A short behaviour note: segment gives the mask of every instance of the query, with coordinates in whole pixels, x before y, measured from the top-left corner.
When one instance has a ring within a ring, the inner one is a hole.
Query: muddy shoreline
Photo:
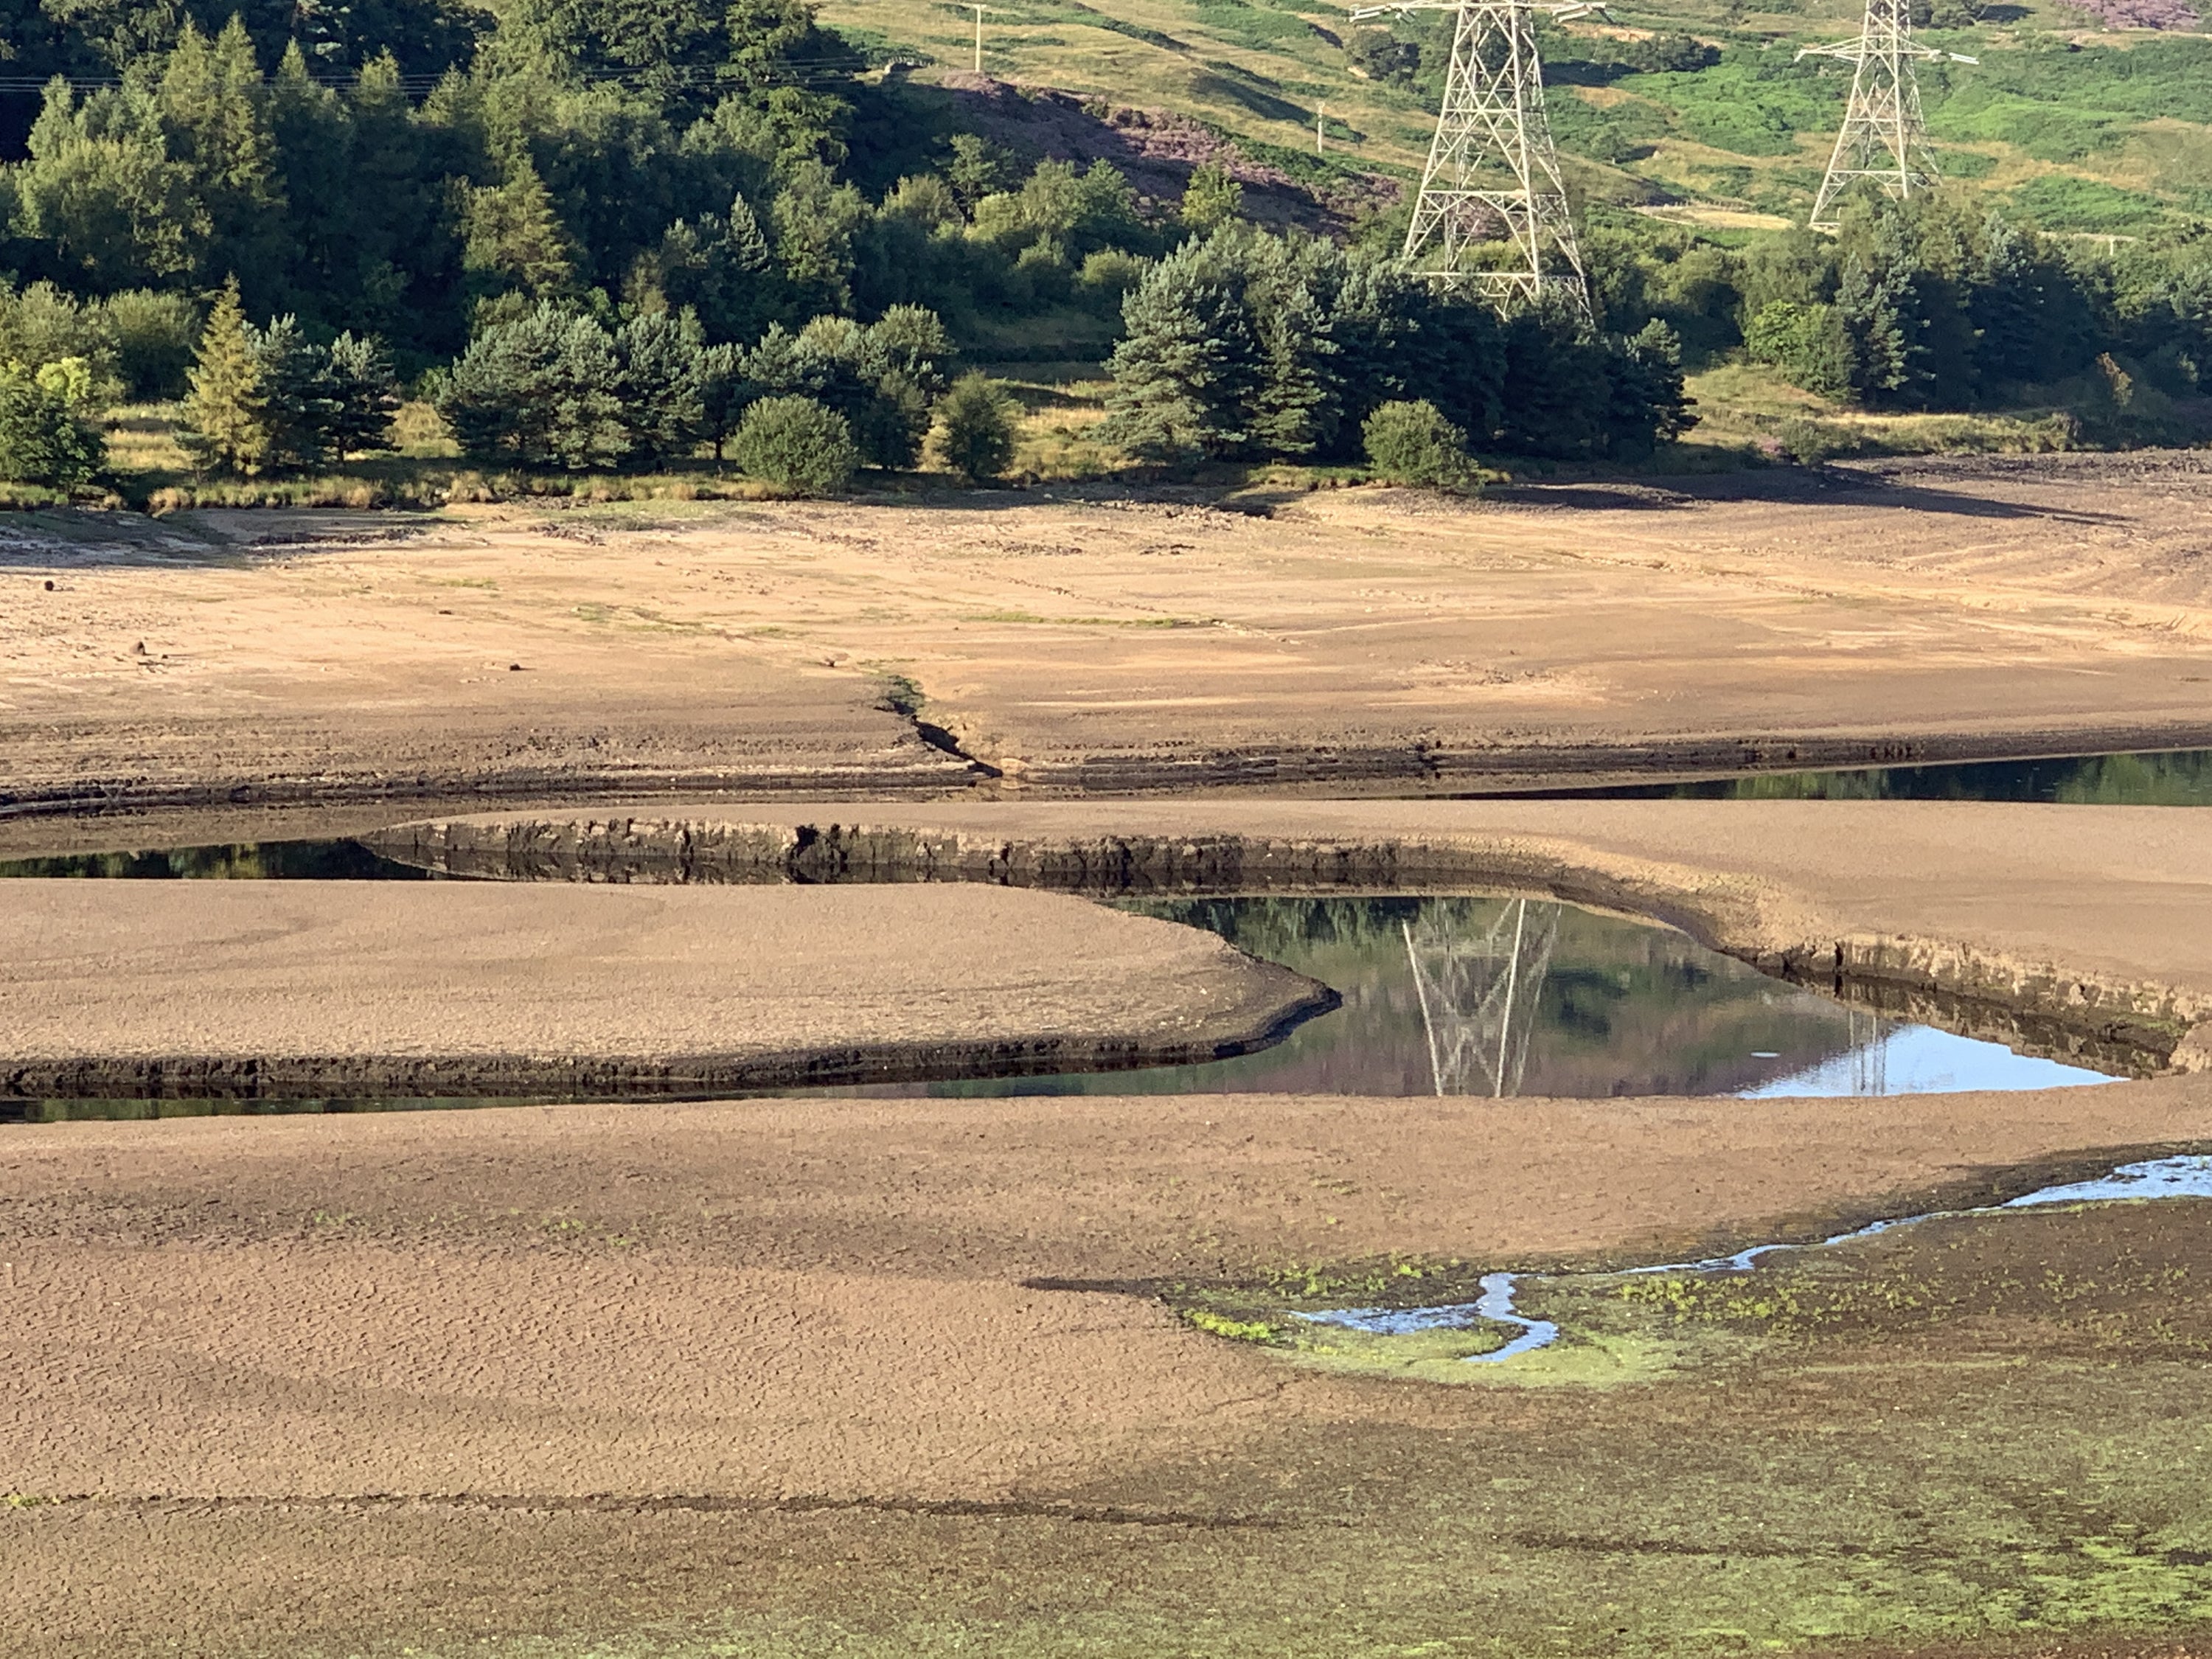
[[[960,750],[928,744],[945,765],[902,760],[878,766],[771,767],[727,770],[500,767],[428,774],[258,773],[179,778],[102,776],[0,785],[0,826],[87,825],[156,814],[339,812],[373,809],[488,811],[544,803],[576,804],[669,799],[918,801],[968,795],[1133,798],[1218,794],[1332,798],[1505,797],[1567,790],[1737,780],[1811,770],[2066,759],[2087,756],[2212,748],[2212,719],[1998,731],[1735,737],[1605,744],[1543,743],[1456,747],[1427,744],[1367,749],[1301,746],[1180,755],[1099,755],[1024,766],[1012,786],[1000,769]]]
[[[1543,842],[1485,828],[1425,835],[1391,830],[1384,806],[1375,833],[1309,839],[1267,833],[1264,810],[1249,832],[1160,830],[1069,836],[1021,822],[1017,807],[1002,834],[896,821],[895,809],[871,815],[876,823],[748,822],[741,816],[504,815],[404,824],[358,837],[381,856],[441,873],[505,880],[662,884],[851,884],[967,883],[1113,896],[1171,894],[1519,891],[1662,921],[1773,975],[1973,1036],[2025,1040],[2038,1051],[2142,1073],[2205,1064],[2190,1032],[2212,1018],[2212,997],[2136,983],[2106,983],[2062,963],[2027,962],[1964,939],[1858,930],[1715,872],[1674,872],[1574,841],[1582,804],[1527,805],[1522,823],[1547,833]],[[1716,809],[1685,802],[1692,816]]]

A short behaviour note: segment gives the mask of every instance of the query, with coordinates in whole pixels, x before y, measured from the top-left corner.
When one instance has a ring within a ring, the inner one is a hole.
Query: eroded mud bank
[[[2191,1030],[2212,1018],[2212,999],[2176,987],[2080,971],[1959,939],[1878,933],[1834,924],[1769,886],[1627,856],[1609,849],[1491,833],[1315,838],[1229,833],[981,834],[968,830],[881,823],[774,823],[705,817],[546,816],[465,817],[403,825],[362,837],[380,855],[433,871],[482,878],[596,883],[975,883],[1096,895],[1363,891],[1409,894],[1474,890],[1525,892],[1665,921],[1716,949],[1790,981],[1819,986],[1890,1014],[2129,1072],[2212,1069],[2212,1039]]]
[[[636,890],[335,881],[114,883],[27,878],[9,883],[0,938],[0,1095],[33,1098],[305,1097],[659,1095],[1193,1063],[1249,1052],[1338,1002],[1329,988],[1198,931],[1048,894],[912,889]]]

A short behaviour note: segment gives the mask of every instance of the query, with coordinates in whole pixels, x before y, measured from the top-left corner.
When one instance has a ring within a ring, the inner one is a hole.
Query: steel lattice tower
[[[1846,113],[1808,224],[1814,229],[1837,228],[1836,207],[1841,198],[1859,180],[1873,179],[1899,200],[1932,187],[1940,177],[1927,146],[1915,64],[1945,58],[1972,64],[1977,59],[1913,44],[1908,0],[1867,0],[1861,36],[1851,41],[1802,49],[1796,58],[1828,57],[1854,63],[1855,73]]]
[[[1565,20],[1601,9],[1593,3],[1530,3],[1528,0],[1405,0],[1405,3],[1355,9],[1353,20],[1426,10],[1454,13],[1454,42],[1441,111],[1402,254],[1419,274],[1454,285],[1467,284],[1495,300],[1560,297],[1586,317],[1591,311],[1588,286],[1547,117],[1534,13]],[[1495,268],[1468,268],[1464,253],[1475,243],[1509,243],[1511,263]]]

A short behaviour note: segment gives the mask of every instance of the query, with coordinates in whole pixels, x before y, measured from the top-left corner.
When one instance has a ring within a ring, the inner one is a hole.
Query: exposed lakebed
[[[1772,1310],[1809,1309],[1816,1299],[1786,1291],[1746,1295],[1740,1285],[1724,1285],[1724,1297],[1711,1293],[1725,1279],[1756,1273],[1771,1257],[1846,1247],[1927,1223],[1989,1220],[2012,1212],[2106,1203],[2212,1198],[2212,1155],[2187,1153],[2122,1164],[2099,1176],[2052,1183],[1993,1204],[1885,1218],[1814,1241],[1765,1243],[1719,1256],[1572,1273],[1487,1273],[1480,1277],[1476,1298],[1423,1305],[1283,1309],[1271,1320],[1246,1306],[1234,1321],[1200,1309],[1195,1323],[1220,1333],[1278,1340],[1298,1325],[1328,1328],[1379,1340],[1347,1357],[1370,1369],[1424,1364],[1431,1374],[1440,1358],[1467,1365],[1495,1366],[1550,1348],[1561,1340],[1569,1306],[1546,1306],[1556,1317],[1536,1317],[1521,1305],[1525,1293],[1568,1291],[1570,1307],[1637,1301],[1669,1314],[1757,1311],[1771,1319]],[[1640,1357],[1620,1352],[1621,1343],[1585,1331],[1583,1340],[1626,1370]],[[2054,1302],[2065,1294],[2063,1282],[2050,1285]]]
[[[842,1085],[809,1092],[948,1096],[1240,1092],[1577,1097],[1881,1095],[2086,1085],[2154,1068],[2145,1060],[2053,1031],[1987,1041],[1772,978],[1666,927],[1548,900],[1478,896],[1268,896],[1114,900],[1121,908],[1216,933],[1251,955],[1291,969],[1334,988],[1343,1000],[1260,1050],[1194,1064],[1046,1074],[963,1076],[918,1062],[913,1081]],[[17,862],[0,872],[27,876],[314,879],[419,879],[423,872],[345,841],[200,848]],[[0,1116],[22,1121],[219,1113],[397,1109],[513,1103],[514,1098],[223,1098],[0,1102]]]

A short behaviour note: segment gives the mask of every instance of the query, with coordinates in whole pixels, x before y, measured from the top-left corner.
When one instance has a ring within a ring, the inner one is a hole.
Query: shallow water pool
[[[1285,965],[1336,988],[1344,1004],[1297,1027],[1282,1043],[1255,1054],[1205,1064],[1115,1072],[873,1086],[878,1095],[992,1096],[1025,1094],[1248,1092],[1575,1097],[1885,1095],[2085,1085],[2113,1080],[2107,1073],[1899,1020],[1771,978],[1673,929],[1554,902],[1492,897],[1266,897],[1123,902],[1121,908],[1213,931],[1248,952]]]

